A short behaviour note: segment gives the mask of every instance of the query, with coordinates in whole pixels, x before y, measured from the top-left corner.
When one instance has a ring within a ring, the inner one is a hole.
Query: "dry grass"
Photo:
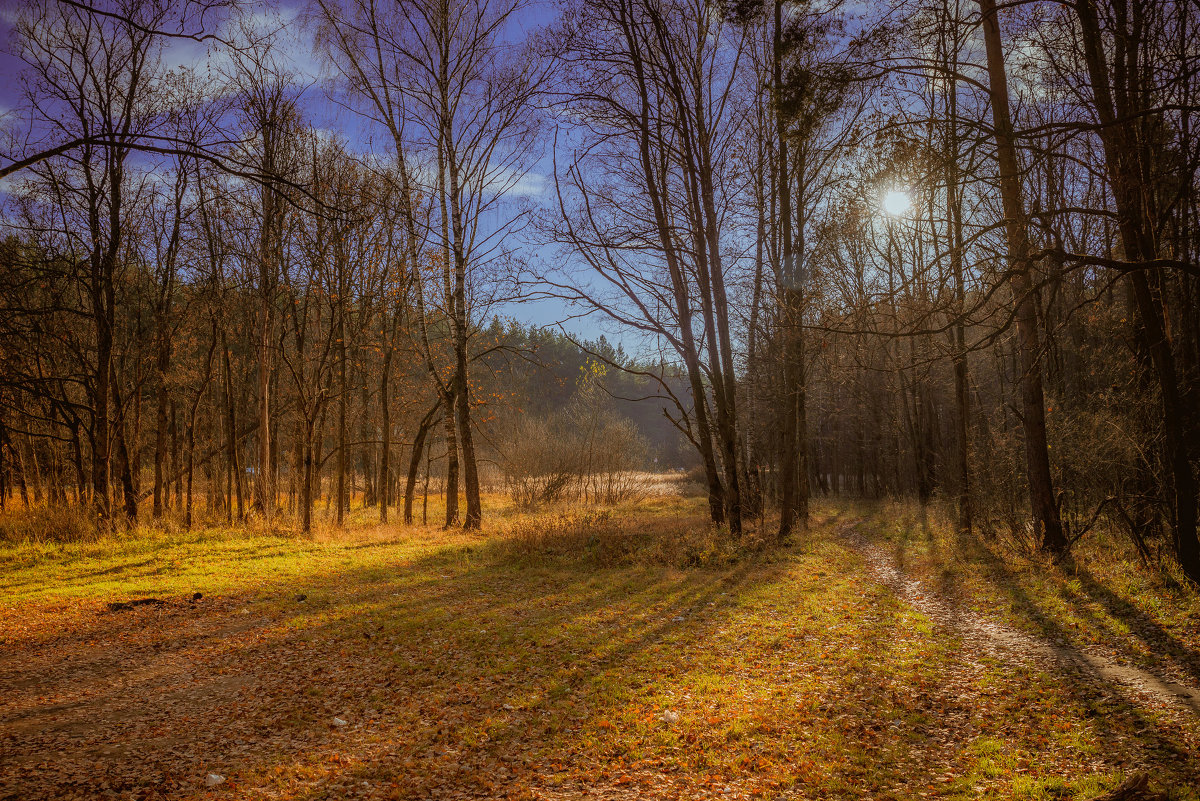
[[[1075,545],[1068,558],[1058,561],[1031,549],[1025,541],[1008,536],[958,533],[952,517],[934,506],[924,512],[914,503],[892,502],[876,505],[860,504],[855,513],[868,519],[862,530],[888,543],[901,566],[981,612],[1002,616],[1006,623],[1079,649],[1095,649],[1119,660],[1127,660],[1189,684],[1200,684],[1200,590],[1185,579],[1170,560],[1145,565],[1128,539],[1100,527]]]
[[[221,529],[145,532],[142,538],[44,546],[39,557],[5,572],[0,589],[0,689],[0,797],[287,798],[775,798],[1089,798],[1142,760],[1159,769],[1158,783],[1182,788],[1196,773],[1179,758],[1196,734],[1130,709],[1105,706],[1103,727],[1095,726],[1097,702],[1086,688],[1015,665],[985,662],[873,581],[838,533],[848,516],[820,507],[815,525],[791,548],[732,557],[727,536],[704,524],[701,502],[677,498],[604,512],[568,509],[534,518],[493,513],[483,533],[378,524],[367,514],[342,532],[320,529],[312,539]],[[150,594],[170,598],[166,606],[107,613],[104,601]],[[208,770],[228,779],[211,793],[201,786]],[[179,599],[193,589],[205,593],[199,604]]]
[[[17,504],[11,504],[0,516],[0,542],[37,544],[90,542],[100,538],[105,532],[100,520],[91,510],[73,506],[40,506],[26,509]]]
[[[136,536],[0,548],[0,798],[285,799],[502,798],[553,801],[590,798],[1005,799],[1088,799],[1137,766],[1154,770],[1156,785],[1175,788],[1172,799],[1195,799],[1197,729],[1154,711],[1125,707],[1077,680],[982,656],[875,581],[841,531],[859,513],[819,505],[815,524],[790,547],[753,552],[753,533],[735,555],[726,535],[704,524],[698,499],[661,498],[601,512],[573,509],[527,518],[492,506],[483,532],[378,524],[373,514],[355,514],[344,532],[321,527],[311,539],[264,531],[144,529]],[[151,595],[168,603],[112,613],[105,602]],[[202,784],[209,770],[227,778],[210,792]]]
[[[564,506],[554,511],[512,517],[496,531],[510,553],[522,559],[564,559],[581,560],[594,566],[661,565],[679,568],[710,567],[732,564],[742,556],[760,551],[769,541],[769,532],[760,532],[750,521],[741,538],[732,536],[727,527],[711,524],[704,499],[661,493],[640,500],[602,509]]]

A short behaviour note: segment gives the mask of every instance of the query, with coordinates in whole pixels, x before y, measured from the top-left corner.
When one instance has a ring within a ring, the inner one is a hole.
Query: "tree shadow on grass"
[[[721,795],[723,787],[752,779],[753,770],[718,763],[726,752],[797,760],[793,770],[799,787],[844,798],[861,798],[866,791],[922,789],[933,777],[913,774],[912,761],[932,751],[944,706],[938,699],[910,696],[906,683],[913,675],[890,667],[903,638],[896,635],[906,621],[897,605],[876,609],[872,598],[859,598],[846,631],[810,630],[808,636],[826,634],[826,639],[799,646],[800,654],[777,650],[777,635],[787,635],[789,626],[760,635],[724,667],[734,697],[742,670],[759,666],[759,660],[779,659],[764,676],[783,689],[792,681],[785,673],[801,658],[807,672],[799,681],[817,681],[813,709],[775,744],[767,733],[748,741],[731,733],[728,712],[706,718],[699,731],[676,732],[673,724],[615,735],[616,728],[629,726],[628,706],[663,701],[638,698],[671,678],[684,716],[690,687],[715,667],[689,651],[689,643],[713,643],[720,627],[761,611],[748,596],[787,591],[786,571],[743,564],[724,572],[697,575],[664,605],[635,602],[625,614],[653,608],[651,616],[617,635],[596,633],[592,640],[574,638],[542,659],[564,662],[563,671],[525,670],[518,686],[502,681],[481,686],[470,667],[437,678],[469,687],[465,711],[448,699],[421,712],[460,720],[451,728],[420,729],[389,752],[374,755],[354,769],[303,797],[317,799],[349,790],[354,781],[381,782],[400,780],[398,797],[428,798],[449,787],[466,797],[497,797],[530,789],[549,790],[557,773],[571,774],[561,797],[605,787],[615,789],[631,760],[656,761],[660,768],[647,787],[663,794],[665,781],[679,781],[667,795],[690,797]],[[512,706],[482,738],[476,728],[478,710],[503,709]],[[763,609],[788,605],[786,596],[778,602],[762,600]],[[825,595],[820,603],[839,604],[837,596]],[[440,764],[438,755],[452,755],[452,764]],[[495,765],[510,766],[498,777]],[[675,675],[676,667],[695,673]],[[909,671],[926,670],[914,662]],[[605,605],[584,603],[591,610]]]
[[[1103,753],[1115,753],[1127,740],[1129,732],[1137,732],[1141,752],[1148,761],[1165,760],[1164,779],[1180,787],[1194,786],[1200,779],[1192,750],[1184,744],[1187,737],[1177,726],[1151,714],[1130,699],[1112,695],[1104,679],[1081,663],[1053,670],[1053,679],[1078,716],[1094,719],[1100,724],[1095,732]],[[909,549],[917,542],[925,551],[925,558],[937,577],[939,595],[964,604],[954,562],[963,559],[974,561],[983,567],[987,580],[1003,592],[1020,618],[1030,624],[1045,641],[1062,643],[1070,642],[1071,634],[1043,602],[1024,588],[1016,571],[1008,565],[975,533],[958,532],[954,539],[954,553],[942,547],[943,540],[925,525],[919,534],[913,531],[913,521],[905,521],[895,541],[898,563],[903,564]],[[1099,583],[1090,573],[1083,577],[1089,596],[1105,600],[1110,613],[1121,619],[1141,619],[1136,607]],[[1033,679],[1040,669],[1021,667]],[[1091,614],[1082,606],[1076,612]],[[1104,622],[1092,615],[1099,625]]]
[[[33,725],[3,731],[7,764],[18,765],[39,757],[49,742],[66,737],[76,758],[114,775],[114,786],[142,787],[141,773],[96,757],[100,750],[163,730],[187,744],[187,756],[170,747],[158,754],[160,770],[202,777],[211,765],[244,763],[273,753],[291,762],[313,748],[333,747],[343,732],[328,727],[334,714],[359,723],[372,718],[406,736],[398,759],[415,759],[466,742],[482,760],[481,743],[507,740],[532,725],[562,728],[581,692],[592,680],[703,620],[728,614],[734,595],[764,573],[744,564],[725,570],[681,573],[664,568],[625,568],[598,575],[562,559],[523,567],[500,545],[486,543],[399,561],[389,581],[378,563],[307,575],[272,589],[244,615],[213,597],[190,609],[140,610],[121,617],[100,614],[73,632],[79,662],[45,671],[25,693],[27,700],[85,695],[87,704],[50,709]],[[238,732],[239,721],[273,721],[281,727]],[[52,783],[22,797],[55,796],[65,785]],[[246,676],[244,688],[222,683],[230,676]],[[437,724],[447,710],[463,713]],[[86,658],[96,651],[111,651],[110,657]]]
[[[1145,613],[1129,599],[1118,594],[1100,580],[1088,569],[1075,563],[1069,563],[1072,574],[1080,583],[1082,593],[1078,593],[1067,587],[1065,592],[1078,609],[1088,602],[1095,602],[1104,608],[1111,617],[1122,622],[1131,634],[1141,640],[1152,653],[1164,659],[1187,676],[1195,684],[1200,685],[1200,650],[1188,645],[1166,628]]]
[[[526,792],[571,793],[589,783],[615,785],[624,771],[656,762],[656,782],[680,781],[677,798],[718,794],[700,781],[751,781],[754,768],[721,762],[730,752],[787,761],[801,781],[836,797],[859,798],[865,788],[906,793],[928,777],[913,773],[912,763],[943,744],[936,735],[951,700],[909,692],[915,679],[936,683],[953,665],[926,668],[911,660],[898,670],[907,622],[900,605],[845,579],[819,542],[712,570],[629,565],[601,569],[567,555],[516,558],[505,543],[488,541],[397,560],[381,580],[388,544],[370,564],[335,568],[262,589],[244,616],[239,608],[248,598],[212,599],[212,606],[172,616],[139,611],[119,620],[143,636],[125,642],[109,628],[84,627],[78,635],[122,656],[97,681],[88,703],[101,722],[63,710],[69,730],[3,732],[3,759],[40,754],[52,746],[87,769],[25,788],[18,798],[53,797],[102,775],[117,790],[151,790],[166,798],[195,795],[209,770],[230,777],[224,794],[336,799],[357,794],[406,798],[519,796]],[[728,726],[729,710],[712,715],[691,705],[703,681],[729,682],[729,697],[757,698],[767,711],[765,726],[777,728],[792,703],[812,703],[806,718],[786,717],[788,731],[739,734]],[[39,691],[68,693],[77,675],[50,672]],[[799,573],[795,559],[810,559],[821,575]],[[677,724],[657,715],[676,708],[685,718]],[[719,634],[726,626],[747,639],[731,642]],[[805,602],[824,607],[805,616]]]
[[[1070,606],[1073,613],[1090,621],[1109,643],[1133,636],[1140,640],[1155,657],[1165,660],[1195,683],[1200,683],[1200,651],[1184,642],[1147,614],[1130,598],[1120,595],[1069,554],[1062,566],[1070,576],[1079,582],[1079,591],[1065,581],[1054,583]],[[1053,610],[1043,601],[1023,588],[1019,573],[1004,562],[977,532],[967,533],[959,532],[956,539],[959,552],[982,566],[989,582],[1004,592],[1021,618],[1033,626],[1040,635],[1052,641],[1073,642],[1076,633],[1056,619]],[[1116,629],[1111,620],[1119,621],[1127,631]],[[1096,608],[1102,609],[1112,620],[1096,612]]]
[[[87,700],[92,717],[68,707],[39,734],[70,741],[69,753],[87,776],[103,775],[111,787],[133,790],[146,786],[146,775],[166,774],[180,783],[165,795],[183,795],[211,769],[258,787],[271,784],[274,767],[288,777],[320,776],[315,788],[291,787],[297,797],[342,797],[366,782],[403,797],[428,797],[444,789],[484,796],[551,783],[559,773],[605,780],[634,756],[609,727],[633,706],[671,704],[662,670],[692,671],[717,628],[735,624],[744,603],[783,581],[787,566],[753,560],[716,570],[679,571],[660,567],[631,567],[593,571],[565,557],[513,560],[502,548],[486,545],[467,552],[437,553],[396,565],[396,579],[379,584],[376,566],[311,575],[262,600],[248,617],[227,609],[210,618],[197,613],[198,630],[152,651],[136,645],[126,657],[144,654],[145,665],[131,669],[129,657],[100,666],[102,689]],[[886,702],[887,690],[866,654],[884,652],[895,633],[882,623],[862,644],[860,672],[829,680],[830,704],[817,712],[826,722],[841,713],[838,698],[851,694],[872,709]],[[652,724],[633,747],[661,755],[694,748],[669,725]],[[48,797],[77,784],[78,772],[23,793],[23,798]],[[31,726],[8,741],[29,757],[46,743]],[[38,691],[54,696],[80,677],[69,673],[48,676]],[[181,659],[189,663],[194,677],[181,688],[169,668]],[[867,769],[862,760],[827,780],[846,783]],[[854,735],[870,738],[879,728],[869,724]],[[335,715],[350,722],[344,729],[330,725]],[[136,762],[111,760],[137,750]]]

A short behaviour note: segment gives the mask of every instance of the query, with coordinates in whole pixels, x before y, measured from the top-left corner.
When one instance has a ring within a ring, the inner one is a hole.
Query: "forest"
[[[846,798],[1200,799],[1200,135],[1200,5],[1190,0],[15,0],[0,13],[0,508],[0,799],[81,798]]]

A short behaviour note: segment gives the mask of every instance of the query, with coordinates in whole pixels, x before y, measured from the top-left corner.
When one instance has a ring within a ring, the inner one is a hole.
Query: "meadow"
[[[1196,683],[1200,603],[1195,590],[1099,547],[1104,560],[1053,566],[985,540],[956,541],[950,527],[900,504],[819,504],[812,525],[784,548],[759,542],[753,529],[736,542],[707,522],[700,499],[666,496],[625,508],[518,513],[489,497],[491,523],[480,532],[376,524],[357,517],[343,530],[320,526],[310,538],[251,529],[143,530],[71,543],[9,541],[0,550],[0,798],[500,798],[527,799],[626,798],[1093,798],[1142,771],[1169,799],[1200,799],[1200,717],[1184,703],[980,636],[959,624],[966,614]],[[899,588],[872,565],[872,552],[896,561],[909,585]],[[921,601],[928,595],[961,612],[945,615]],[[115,609],[110,605],[146,598],[163,601]]]

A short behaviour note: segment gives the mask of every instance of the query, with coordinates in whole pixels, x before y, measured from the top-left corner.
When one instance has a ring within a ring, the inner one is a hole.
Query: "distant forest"
[[[121,410],[115,450],[116,476],[130,517],[148,499],[157,515],[168,509],[212,520],[242,520],[249,512],[255,473],[255,399],[241,377],[255,373],[256,344],[236,322],[253,313],[254,299],[232,289],[208,296],[212,286],[180,284],[170,302],[178,319],[167,342],[155,341],[154,276],[131,270],[120,288],[115,336],[122,357],[115,362],[128,405]],[[446,491],[447,450],[444,414],[413,335],[389,315],[388,299],[362,294],[345,314],[353,325],[324,326],[314,297],[283,307],[287,336],[278,343],[281,362],[297,371],[272,382],[274,418],[312,423],[312,430],[278,424],[270,462],[287,511],[295,511],[306,460],[312,463],[313,501],[344,495],[343,505],[381,506],[385,497],[400,500],[411,513],[412,495],[429,475],[438,494]],[[570,441],[571,431],[596,426],[607,450],[620,449],[619,469],[633,471],[693,468],[696,454],[665,410],[672,404],[663,387],[683,391],[682,381],[660,365],[641,365],[605,338],[578,340],[554,330],[496,317],[475,332],[471,393],[479,407],[479,460],[486,484],[500,491],[514,477],[550,468],[561,449],[599,450],[602,444]],[[9,350],[6,363],[21,379],[8,381],[8,397],[20,399],[19,413],[1,420],[0,498],[18,497],[24,505],[87,502],[90,432],[79,412],[87,402],[70,391],[87,384],[86,364],[71,364],[60,355],[85,352],[89,330],[71,332],[79,313],[62,304],[71,289],[46,283],[45,255],[31,254],[12,239],[0,246],[0,265],[9,302],[19,300],[22,313],[9,317],[6,333],[33,346]],[[303,368],[307,346],[319,353],[316,370]],[[385,446],[409,457],[401,463],[381,458]],[[389,440],[383,438],[383,399],[389,399]],[[546,427],[533,433],[529,420]],[[302,308],[312,316],[291,318]],[[51,345],[61,354],[50,359]]]

